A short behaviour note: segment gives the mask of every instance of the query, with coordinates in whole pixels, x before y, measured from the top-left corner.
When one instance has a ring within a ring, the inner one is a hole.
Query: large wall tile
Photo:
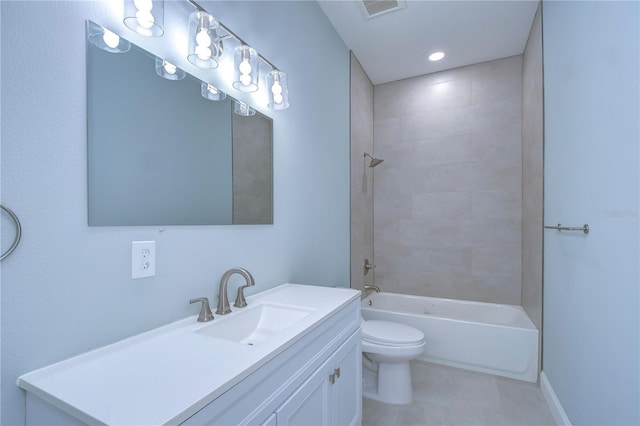
[[[520,191],[512,192],[495,190],[491,191],[473,191],[471,199],[471,206],[474,217],[482,217],[509,220],[521,216],[522,206],[522,195]]]
[[[471,132],[482,132],[503,130],[515,126],[521,125],[521,99],[510,98],[503,100],[497,100],[485,103],[475,104],[468,107],[461,108],[456,118],[465,122],[457,124],[459,127],[464,128]]]
[[[497,61],[491,61],[476,65],[472,81],[472,103],[478,104],[509,99],[513,99],[520,100],[522,95],[522,56],[519,55]]]
[[[381,115],[374,123],[374,132],[376,140],[376,148],[391,144],[398,143],[400,140],[400,128],[401,123],[399,118],[387,117]]]
[[[413,194],[413,210],[415,217],[424,220],[444,218],[466,218],[471,217],[472,209],[472,193],[464,191],[465,192],[439,192],[417,193]]]
[[[520,125],[515,126],[500,130],[474,133],[472,136],[472,145],[473,159],[477,161],[489,161],[500,162],[518,165],[522,164],[522,153],[523,149],[522,142],[522,130]]]
[[[521,137],[522,57],[518,56],[386,84],[374,87],[374,142],[377,156],[386,160],[376,168],[374,194],[374,239],[376,262],[376,283],[386,291],[419,295],[514,304],[520,304],[522,260],[522,141]]]

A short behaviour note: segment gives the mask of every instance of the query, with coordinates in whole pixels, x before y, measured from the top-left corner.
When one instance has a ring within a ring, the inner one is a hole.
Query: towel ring
[[[18,218],[14,212],[10,209],[1,204],[0,205],[0,209],[1,209],[8,213],[15,223],[16,227],[16,236],[12,244],[7,251],[0,256],[0,260],[2,260],[8,256],[16,249],[19,244],[21,237],[22,230],[20,222]]]

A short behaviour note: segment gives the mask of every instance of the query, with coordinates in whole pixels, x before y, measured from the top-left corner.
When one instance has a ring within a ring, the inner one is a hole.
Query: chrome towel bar
[[[566,231],[581,231],[585,234],[589,234],[589,226],[590,225],[586,224],[581,227],[573,227],[563,226],[559,224],[555,226],[544,226],[545,229],[554,229],[560,232],[561,231],[565,230]]]
[[[20,222],[16,214],[10,209],[1,204],[0,205],[0,209],[4,210],[12,218],[15,223],[16,227],[16,235],[14,240],[12,244],[7,251],[0,256],[0,260],[4,259],[12,253],[17,247],[20,241],[21,237],[22,230]]]

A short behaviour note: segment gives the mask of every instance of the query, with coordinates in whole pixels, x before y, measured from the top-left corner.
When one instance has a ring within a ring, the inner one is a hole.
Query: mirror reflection
[[[214,101],[201,96],[201,81],[189,75],[181,79],[162,78],[156,71],[156,57],[135,45],[123,53],[112,53],[87,42],[88,160],[89,226],[150,225],[272,224],[272,120],[258,112],[251,116],[241,116],[233,113],[235,100],[229,97]],[[164,67],[172,76],[182,71]]]

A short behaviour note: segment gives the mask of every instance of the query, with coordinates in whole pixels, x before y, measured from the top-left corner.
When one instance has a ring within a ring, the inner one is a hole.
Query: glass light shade
[[[266,76],[266,83],[268,95],[268,107],[275,110],[282,110],[289,107],[288,90],[287,78],[285,73],[278,70],[272,70]]]
[[[226,98],[226,93],[219,90],[219,89],[208,83],[203,81],[201,84],[201,94],[204,98],[209,100],[216,101],[222,100]]]
[[[236,100],[235,102],[234,100],[234,113],[241,116],[254,116],[256,113],[255,109],[252,108],[245,103],[241,101]]]
[[[219,24],[212,15],[202,11],[198,11],[191,14],[189,18],[189,32],[188,61],[201,68],[212,69],[217,68],[219,64],[219,59],[222,55],[223,51],[223,46],[219,36]]]
[[[164,0],[124,0],[124,17],[123,22],[128,28],[142,35],[146,36],[159,37],[163,35],[164,31]]]
[[[131,47],[131,43],[125,39],[119,36],[107,29],[91,21],[87,21],[88,27],[88,41],[101,49],[113,53],[123,53],[129,51]]]
[[[161,58],[156,57],[155,64],[156,73],[160,76],[166,79],[171,80],[183,80],[186,76],[186,72],[173,64]]]
[[[258,59],[258,54],[256,50],[248,46],[244,45],[235,48],[234,55],[234,78],[233,87],[242,92],[254,92],[258,90],[258,70],[259,66]]]

